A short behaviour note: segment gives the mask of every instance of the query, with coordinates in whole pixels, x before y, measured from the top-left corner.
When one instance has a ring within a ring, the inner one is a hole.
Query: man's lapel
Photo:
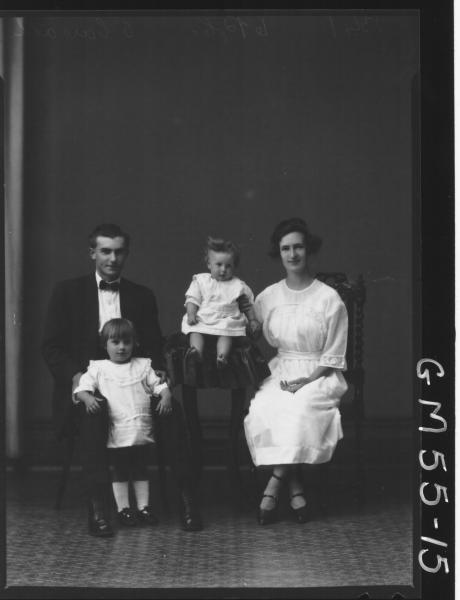
[[[98,340],[99,318],[99,305],[97,283],[94,274],[87,277],[84,282],[83,302],[84,306],[84,324],[81,325],[85,327],[87,333],[87,339],[94,340]]]
[[[132,295],[130,292],[129,283],[125,279],[121,278],[120,283],[120,309],[122,318],[132,320],[135,313],[135,306],[133,306],[133,300]]]

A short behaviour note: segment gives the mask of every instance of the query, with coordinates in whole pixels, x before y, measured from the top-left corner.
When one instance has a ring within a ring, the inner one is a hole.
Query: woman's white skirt
[[[302,463],[323,463],[330,460],[338,442],[343,436],[340,413],[338,407],[341,398],[348,388],[341,371],[336,370],[304,386],[295,393],[281,390],[280,381],[284,379],[288,381],[300,377],[308,377],[318,365],[318,359],[288,359],[277,356],[269,363],[272,375],[265,380],[251,402],[248,414],[244,422],[246,440],[255,466]]]

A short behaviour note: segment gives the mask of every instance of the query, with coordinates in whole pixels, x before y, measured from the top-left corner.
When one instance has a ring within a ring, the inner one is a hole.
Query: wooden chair
[[[256,387],[270,372],[267,364],[258,348],[247,338],[235,338],[228,361],[229,367],[223,370],[217,368],[216,359],[215,336],[207,336],[200,370],[193,382],[189,382],[184,365],[185,356],[189,347],[187,337],[180,332],[168,337],[165,347],[165,357],[168,372],[172,385],[182,385],[184,414],[190,438],[195,478],[199,480],[202,473],[203,464],[202,455],[203,437],[198,407],[198,391],[202,389],[217,388],[230,391],[231,400],[231,411],[226,453],[228,471],[241,495],[246,496],[241,478],[239,457],[240,441],[243,420],[246,413],[246,390],[249,386]]]
[[[335,272],[326,273],[320,272],[316,277],[321,281],[333,287],[339,294],[346,306],[349,320],[348,339],[346,356],[347,366],[344,376],[351,389],[352,399],[351,405],[355,439],[355,462],[358,472],[361,472],[362,460],[362,427],[364,416],[364,382],[365,372],[363,366],[363,350],[364,342],[363,338],[364,310],[364,305],[366,298],[366,291],[363,276],[359,275],[355,281],[349,281],[345,273]]]

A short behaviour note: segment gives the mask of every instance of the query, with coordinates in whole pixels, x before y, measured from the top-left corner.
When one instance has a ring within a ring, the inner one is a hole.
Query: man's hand
[[[154,369],[155,373],[160,380],[159,383],[163,383],[168,382],[167,374],[166,371],[158,369]]]
[[[81,372],[77,372],[72,378],[72,394],[78,385],[81,377],[83,373]]]

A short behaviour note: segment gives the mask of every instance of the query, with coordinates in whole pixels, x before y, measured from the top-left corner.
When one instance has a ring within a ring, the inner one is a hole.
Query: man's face
[[[119,278],[129,251],[125,246],[125,241],[123,237],[117,237],[113,238],[98,236],[96,239],[96,248],[90,248],[90,258],[95,261],[96,270],[102,279],[108,282],[115,280]]]

